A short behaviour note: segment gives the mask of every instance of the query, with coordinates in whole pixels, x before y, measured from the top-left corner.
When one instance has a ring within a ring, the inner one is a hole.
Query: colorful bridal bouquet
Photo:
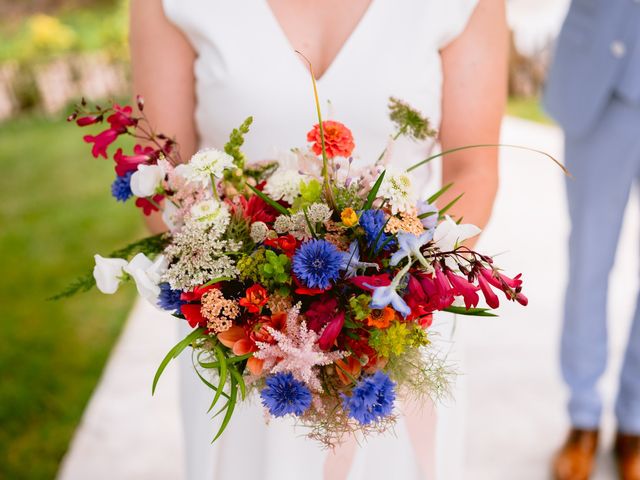
[[[125,134],[140,139],[130,155],[118,148],[113,155],[117,177],[110,188],[115,199],[123,202],[132,198],[145,215],[159,211],[170,231],[143,240],[105,257],[96,254],[93,274],[81,279],[62,295],[96,286],[103,293],[114,294],[122,281],[133,280],[141,296],[194,329],[171,350],[158,369],[152,388],[170,360],[191,346],[196,375],[212,390],[211,414],[223,415],[217,439],[231,420],[236,404],[255,393],[271,417],[293,416],[309,428],[310,437],[332,446],[349,433],[383,431],[393,424],[398,400],[409,395],[438,397],[446,391],[452,372],[432,343],[429,331],[435,311],[488,316],[499,304],[498,292],[526,306],[520,275],[512,278],[502,273],[490,257],[469,249],[463,242],[481,232],[476,226],[458,223],[446,214],[455,201],[439,209],[434,204],[450,185],[428,198],[421,198],[412,185],[412,173],[384,167],[386,154],[357,172],[350,161],[356,142],[347,126],[335,121],[319,121],[307,134],[307,145],[293,150],[298,162],[292,167],[273,161],[249,163],[240,149],[253,120],[249,118],[233,132],[223,150],[203,149],[183,164],[175,141],[151,129],[140,98],[136,116],[131,107],[90,108],[83,102],[69,119],[81,126],[100,124],[109,128],[83,139],[92,145],[93,156],[108,158],[112,143]],[[400,134],[422,141],[435,135],[427,120],[405,103],[390,99],[390,115]],[[489,308],[480,308],[481,294]]]

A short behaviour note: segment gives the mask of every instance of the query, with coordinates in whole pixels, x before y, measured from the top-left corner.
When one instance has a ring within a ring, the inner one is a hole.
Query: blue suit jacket
[[[544,99],[545,108],[558,122],[569,136],[578,137],[587,134],[594,125],[615,92],[630,102],[640,104],[640,0],[572,0],[568,14],[558,39],[552,65],[549,74]]]

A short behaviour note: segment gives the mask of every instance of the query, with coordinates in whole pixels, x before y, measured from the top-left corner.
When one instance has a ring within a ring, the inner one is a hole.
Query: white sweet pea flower
[[[231,168],[234,168],[233,157],[222,151],[215,149],[204,149],[193,155],[189,163],[189,167],[185,168],[182,172],[187,180],[194,183],[200,183],[204,186],[208,185],[212,176],[216,178],[222,178],[224,171]]]
[[[458,224],[452,220],[450,216],[445,216],[445,219],[436,228],[433,239],[437,247],[442,251],[446,252],[454,250],[459,244],[468,239],[476,236],[481,233],[481,229],[474,225],[470,224]]]
[[[155,194],[166,174],[160,165],[147,165],[141,164],[131,177],[130,186],[134,195],[138,197],[149,197]]]
[[[157,302],[157,298],[160,293],[160,288],[158,285],[161,281],[161,277],[167,268],[167,263],[164,255],[160,255],[153,261],[149,259],[144,253],[139,253],[124,267],[124,271],[130,275],[134,279],[139,295],[155,306]]]
[[[119,258],[106,258],[96,254],[94,256],[95,262],[95,266],[93,270],[93,275],[98,289],[105,294],[114,294],[118,289],[123,273],[123,269],[127,264],[126,260]]]

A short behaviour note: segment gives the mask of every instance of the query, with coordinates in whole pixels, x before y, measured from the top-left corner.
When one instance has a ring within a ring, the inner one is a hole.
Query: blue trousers
[[[566,180],[571,227],[569,246],[570,269],[565,301],[565,313],[561,346],[561,364],[563,377],[570,390],[569,412],[572,425],[579,428],[592,429],[598,428],[602,409],[602,401],[597,389],[597,384],[606,367],[608,356],[607,319],[606,315],[609,275],[613,264],[625,209],[632,184],[640,179],[640,106],[633,106],[613,97],[596,129],[587,136],[579,139],[567,138],[565,146],[566,163],[574,178]],[[634,316],[619,382],[619,390],[616,402],[616,414],[619,429],[624,433],[640,434],[640,298]]]

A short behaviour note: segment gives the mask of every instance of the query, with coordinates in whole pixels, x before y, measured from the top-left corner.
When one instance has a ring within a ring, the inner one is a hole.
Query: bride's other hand
[[[198,141],[195,124],[195,98],[193,65],[196,55],[191,45],[180,30],[168,20],[165,15],[161,0],[132,0],[130,4],[130,45],[134,94],[142,96],[145,100],[145,113],[154,129],[174,138],[179,143],[181,160],[186,162],[197,149]],[[146,218],[149,227],[154,233],[167,230],[158,213]]]
[[[499,143],[499,133],[507,96],[508,34],[504,0],[480,0],[464,32],[441,51],[444,77],[443,94],[443,114],[440,135],[441,144],[443,151],[466,145]],[[492,148],[468,149],[445,156],[443,162],[443,184],[454,183],[454,187],[439,201],[442,207],[464,191],[463,196],[452,209],[452,215],[458,217],[464,211],[464,223],[472,223],[483,228],[489,220],[498,185],[498,149]]]

